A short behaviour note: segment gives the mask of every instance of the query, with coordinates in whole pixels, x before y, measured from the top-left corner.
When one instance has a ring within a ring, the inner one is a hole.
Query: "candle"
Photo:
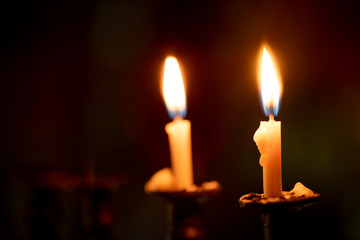
[[[186,116],[186,102],[184,86],[178,62],[174,57],[168,57],[165,62],[163,85],[163,93],[167,109],[170,116],[174,120],[165,126],[165,130],[168,135],[169,141],[171,160],[171,164],[174,175],[177,188],[182,190],[193,185],[192,149],[191,148],[191,124],[189,120],[182,119]]]
[[[260,160],[260,164],[263,168],[263,181],[264,197],[278,197],[282,195],[282,179],[281,156],[281,121],[275,121],[274,117],[278,112],[280,95],[281,95],[282,88],[279,75],[271,58],[265,47],[264,46],[259,76],[261,89],[262,101],[265,113],[269,117],[269,121],[261,121],[260,126],[254,135],[254,140],[258,148],[261,155]]]

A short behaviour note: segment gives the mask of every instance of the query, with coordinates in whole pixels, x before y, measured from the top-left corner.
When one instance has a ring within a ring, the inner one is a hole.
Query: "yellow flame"
[[[186,102],[184,86],[179,65],[177,60],[173,57],[167,57],[165,61],[164,75],[163,82],[163,93],[167,109],[171,117],[173,118],[178,115],[184,117],[186,109]]]
[[[271,108],[275,112],[270,112],[270,114],[277,114],[277,112],[279,105],[280,98],[282,93],[282,86],[280,76],[277,69],[275,64],[264,46],[262,57],[260,69],[260,84],[261,88],[262,100],[265,112],[268,116]]]

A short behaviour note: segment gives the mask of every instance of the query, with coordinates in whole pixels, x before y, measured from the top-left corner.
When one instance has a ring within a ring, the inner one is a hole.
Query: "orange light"
[[[259,74],[262,99],[264,110],[266,115],[277,115],[279,106],[280,99],[282,92],[282,88],[281,79],[278,71],[274,62],[265,47],[264,47],[261,61],[260,66],[260,70]]]
[[[167,57],[165,61],[164,75],[163,82],[163,94],[165,101],[166,106],[168,111],[171,118],[175,118],[176,116],[180,116],[184,118],[186,114],[186,102],[184,86],[179,65],[177,60],[173,57]]]

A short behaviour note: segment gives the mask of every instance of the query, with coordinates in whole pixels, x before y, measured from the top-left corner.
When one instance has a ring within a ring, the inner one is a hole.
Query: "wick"
[[[177,116],[173,119],[176,120],[182,120],[183,118],[179,115],[175,115]]]
[[[275,115],[271,114],[269,116],[269,121],[274,121],[274,116]]]

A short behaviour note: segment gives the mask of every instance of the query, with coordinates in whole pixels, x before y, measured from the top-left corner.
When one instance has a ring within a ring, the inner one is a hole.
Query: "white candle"
[[[259,129],[255,132],[254,139],[256,143],[261,154],[260,160],[260,164],[263,168],[263,181],[264,197],[278,197],[282,195],[282,179],[281,156],[281,122],[271,119],[267,122],[265,121],[261,121]]]
[[[169,137],[169,141],[171,160],[171,164],[175,179],[176,184],[178,189],[182,190],[193,185],[193,171],[192,160],[191,137],[191,124],[189,120],[184,120],[183,118],[186,113],[186,102],[184,86],[179,65],[177,61],[174,57],[168,57],[165,62],[163,85],[163,92],[166,104],[170,117],[175,119],[164,127]]]
[[[260,72],[262,100],[265,112],[269,117],[269,122],[262,121],[259,128],[254,135],[254,140],[256,143],[261,154],[260,160],[260,164],[263,168],[263,181],[264,197],[278,197],[282,195],[282,179],[281,156],[281,121],[274,121],[274,115],[276,115],[278,111],[280,94],[282,89],[279,75],[270,56],[264,46]]]

